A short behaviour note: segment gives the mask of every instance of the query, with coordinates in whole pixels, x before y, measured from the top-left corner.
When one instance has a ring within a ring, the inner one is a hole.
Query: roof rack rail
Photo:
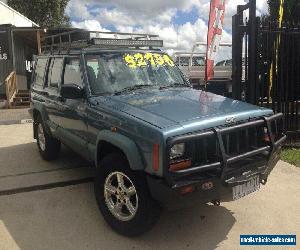
[[[64,51],[72,49],[97,48],[125,47],[134,47],[136,48],[147,47],[151,48],[156,47],[163,47],[163,40],[153,39],[159,37],[158,35],[146,34],[132,33],[110,32],[93,31],[89,31],[82,29],[76,29],[71,31],[70,31],[47,36],[43,39],[42,44],[42,53],[50,52],[51,53],[55,51]]]

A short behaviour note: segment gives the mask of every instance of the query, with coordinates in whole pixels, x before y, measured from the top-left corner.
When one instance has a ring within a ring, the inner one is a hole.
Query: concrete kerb
[[[26,124],[31,123],[34,121],[31,119],[24,119],[20,120],[14,120],[0,121],[0,125],[6,125],[21,124]]]

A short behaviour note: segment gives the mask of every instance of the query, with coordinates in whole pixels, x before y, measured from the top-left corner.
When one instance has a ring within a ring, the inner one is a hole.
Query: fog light
[[[195,190],[194,186],[187,186],[182,188],[181,187],[180,194],[182,195],[186,195],[186,194],[194,192]]]
[[[202,184],[202,189],[205,190],[209,190],[213,188],[213,182],[209,181],[211,182],[206,182]]]

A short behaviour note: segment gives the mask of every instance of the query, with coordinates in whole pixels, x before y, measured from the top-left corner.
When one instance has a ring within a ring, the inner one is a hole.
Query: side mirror
[[[83,98],[84,94],[84,90],[79,86],[74,84],[66,84],[61,86],[61,97],[67,99],[78,99]]]

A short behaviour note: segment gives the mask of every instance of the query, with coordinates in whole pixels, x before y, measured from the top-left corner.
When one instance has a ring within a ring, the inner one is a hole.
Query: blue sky
[[[71,17],[71,21],[73,26],[91,30],[108,31],[133,32],[145,32],[158,34],[164,40],[166,49],[171,53],[175,51],[185,51],[190,50],[195,42],[205,42],[206,40],[208,18],[210,2],[209,0],[137,0],[117,0],[113,1],[105,0],[89,0],[85,1],[79,0],[70,0],[66,10],[67,14]],[[245,4],[247,0],[227,0],[223,35],[222,42],[231,42],[231,17],[235,12],[238,4]],[[266,0],[259,0],[257,3],[257,14],[265,13],[267,9]]]
[[[192,23],[190,24],[195,24],[195,22],[199,19],[199,15],[198,11],[196,7],[192,7],[191,10],[187,11],[177,10],[176,15],[172,18],[172,22],[176,25],[182,25],[188,22]]]

